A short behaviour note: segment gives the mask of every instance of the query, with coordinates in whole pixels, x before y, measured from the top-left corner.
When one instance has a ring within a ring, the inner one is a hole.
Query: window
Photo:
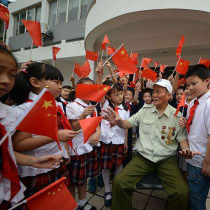
[[[88,0],[82,0],[81,14],[81,18],[80,16],[81,20],[82,18],[86,18],[87,16],[87,10],[88,4]]]
[[[38,7],[34,7],[21,12],[14,15],[14,36],[15,36],[26,33],[26,30],[21,20],[31,20],[35,21],[33,20],[40,22],[41,12],[41,6],[36,6]]]
[[[78,0],[69,0],[68,16],[68,21],[70,21],[78,19],[79,7],[79,5],[80,1]]]
[[[49,17],[50,21],[49,25],[52,26],[56,25],[57,23],[56,24],[57,14],[56,16],[57,12],[57,3],[59,2],[55,1],[56,2],[52,2],[50,6],[50,19]]]
[[[52,26],[74,20],[85,18],[87,17],[87,13],[88,1],[90,0],[55,0],[50,2],[50,12],[49,25]]]
[[[58,9],[58,24],[65,23],[66,21],[67,6],[68,0],[59,0]]]

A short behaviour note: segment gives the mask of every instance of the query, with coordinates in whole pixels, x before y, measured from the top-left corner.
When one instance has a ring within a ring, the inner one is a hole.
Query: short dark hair
[[[78,84],[82,84],[88,81],[88,82],[92,82],[94,84],[96,83],[91,79],[88,77],[84,77],[86,78],[82,78],[76,83]]]
[[[180,86],[176,89],[179,90],[183,90],[184,92],[185,87],[184,86]]]
[[[66,85],[62,87],[64,88],[62,89],[66,88],[64,89],[72,90],[74,88],[70,87],[72,86]]]
[[[153,90],[149,88],[146,88],[142,90],[142,97],[143,97],[145,93],[150,93],[151,97],[152,95]]]
[[[189,68],[185,76],[185,80],[186,79],[192,76],[196,76],[200,78],[202,80],[204,80],[210,78],[210,69],[209,69],[204,65],[200,64],[196,64],[198,65],[195,65]]]

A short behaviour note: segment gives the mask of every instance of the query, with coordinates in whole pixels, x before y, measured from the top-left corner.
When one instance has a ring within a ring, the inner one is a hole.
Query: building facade
[[[7,42],[12,48],[17,59],[21,63],[29,59],[29,53],[31,44],[31,40],[20,20],[25,19],[40,21],[43,33],[52,32],[53,36],[52,41],[45,37],[44,47],[33,48],[32,59],[36,61],[41,60],[52,64],[51,45],[62,47],[54,66],[59,68],[64,75],[65,79],[64,83],[68,83],[68,77],[72,72],[75,60],[83,65],[85,58],[85,49],[100,52],[100,46],[105,33],[107,34],[113,47],[117,48],[124,42],[127,50],[139,53],[139,62],[142,57],[148,57],[162,64],[167,64],[173,68],[177,61],[175,51],[181,36],[185,35],[185,41],[182,53],[182,58],[190,61],[191,65],[198,63],[200,57],[210,59],[210,0],[204,0],[131,0],[58,0],[54,1],[44,0],[19,0],[10,4],[9,8],[11,15],[10,27],[7,33]],[[90,61],[92,69],[90,77],[94,77],[94,63]]]

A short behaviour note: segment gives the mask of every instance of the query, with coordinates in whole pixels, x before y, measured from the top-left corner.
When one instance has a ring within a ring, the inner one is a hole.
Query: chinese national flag
[[[143,69],[145,70],[142,71],[142,77],[146,79],[148,79],[154,82],[157,78],[157,73],[155,72],[151,69],[147,67]]]
[[[183,45],[185,40],[184,36],[182,36],[179,42],[179,44],[176,50],[176,55],[178,60],[180,56],[180,53],[181,55]]]
[[[116,50],[114,47],[109,46],[108,49],[108,55],[109,55],[113,54]]]
[[[77,63],[75,62],[74,68],[73,72],[78,75],[79,79],[80,78],[83,76],[81,70],[81,66]]]
[[[79,123],[83,131],[84,143],[86,143],[90,137],[90,136],[96,132],[96,130],[103,118],[104,117],[90,117],[92,118],[82,119],[84,120],[79,120]]]
[[[76,90],[76,98],[79,98],[85,100],[97,102],[100,102],[102,99],[111,88],[110,86],[105,85],[87,84],[78,84]]]
[[[188,69],[190,62],[186,60],[180,58],[175,69],[176,71],[177,72],[183,75],[185,75]]]
[[[98,61],[98,52],[86,51],[86,59],[88,59],[94,61]]]
[[[160,72],[163,73],[164,73],[165,68],[169,65],[164,65],[160,64]]]
[[[186,82],[185,78],[181,78],[183,79],[179,79],[177,83],[177,88],[181,85],[186,83]]]
[[[28,20],[22,20],[23,23],[30,35],[32,39],[34,44],[37,46],[42,46],[41,33],[41,26],[39,22]]]
[[[205,59],[201,58],[200,57],[198,64],[202,64],[206,66],[208,69],[210,65],[210,60]]]
[[[55,100],[52,94],[44,89],[37,97],[25,113],[24,112],[22,116],[22,120],[16,128],[18,130],[33,134],[45,136],[49,137],[56,141],[60,149],[60,144],[58,138],[57,116],[56,105]]]
[[[151,61],[152,63],[152,59],[148,58],[142,58],[141,67],[145,68],[146,67],[148,66]]]
[[[175,115],[176,117],[179,112],[180,108],[185,106],[185,93],[183,93],[183,95],[177,107],[177,109],[175,113]]]
[[[91,70],[90,65],[88,60],[86,60],[86,61],[81,68],[81,72],[84,78],[85,77],[86,77],[90,74]]]
[[[8,29],[9,25],[9,21],[10,19],[9,15],[9,11],[6,7],[1,4],[0,5],[0,18],[4,21],[6,25],[6,29]]]
[[[125,49],[123,45],[116,53],[117,54],[113,55],[112,59],[115,64],[119,70],[121,72],[129,74],[134,74],[137,70],[137,69],[134,63]]]
[[[56,56],[57,54],[61,49],[62,48],[56,47],[53,46],[52,48],[53,54],[53,60],[56,60]]]
[[[106,50],[106,44],[110,44],[110,42],[106,34],[105,35],[103,41],[101,45],[101,49],[104,50]]]
[[[155,69],[158,67],[159,63],[157,62],[155,62]]]
[[[138,60],[138,53],[132,53],[131,55],[131,59],[132,59],[135,65],[139,65],[137,58]]]
[[[61,209],[64,210],[72,210],[76,209],[77,205],[77,204],[70,193],[66,186],[65,182],[66,178],[64,177],[56,181],[50,185],[40,191],[36,193],[32,196],[26,199],[28,208],[31,210],[48,210],[46,209],[55,210]]]

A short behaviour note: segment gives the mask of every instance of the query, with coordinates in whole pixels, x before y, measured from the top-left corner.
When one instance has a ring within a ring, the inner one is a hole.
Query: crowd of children
[[[23,65],[18,72],[17,60],[5,46],[0,46],[0,140],[18,118],[31,104],[42,90],[47,86],[56,100],[58,127],[58,136],[62,150],[58,149],[57,143],[50,138],[20,131],[14,131],[0,148],[0,209],[6,209],[41,190],[62,177],[66,177],[66,185],[74,198],[76,187],[78,191],[78,209],[97,209],[86,201],[86,195],[87,179],[89,179],[89,189],[94,193],[95,178],[102,175],[105,188],[104,201],[106,206],[110,208],[112,201],[112,194],[109,180],[111,175],[116,176],[133,157],[133,137],[138,138],[138,129],[132,129],[125,130],[111,124],[104,119],[96,131],[85,144],[82,130],[78,120],[99,116],[102,108],[110,107],[124,120],[136,113],[146,104],[152,104],[152,90],[147,87],[143,77],[134,82],[127,74],[121,77],[113,76],[115,72],[110,63],[106,64],[110,72],[109,76],[104,75],[104,68],[100,60],[95,71],[97,75],[96,84],[100,85],[103,84],[111,86],[110,90],[98,104],[75,97],[76,90],[75,79],[71,75],[72,86],[62,86],[63,76],[58,69],[48,64],[30,61]],[[180,120],[180,126],[187,127],[190,150],[202,152],[190,161],[179,156],[179,165],[190,188],[190,203],[191,209],[204,209],[210,183],[210,95],[209,86],[210,70],[202,65],[196,65],[186,73],[187,84],[177,87],[177,81],[172,75],[169,79],[174,87],[172,98],[168,102],[176,109],[185,92],[185,106],[179,109],[183,116]],[[7,161],[5,157],[11,160],[14,166],[12,171],[17,180],[14,186],[4,174],[3,170]],[[79,79],[78,84],[95,84],[89,77]],[[66,143],[72,139],[73,149]],[[21,208],[28,208],[23,204]],[[3,150],[8,152],[3,155]],[[192,120],[192,113],[195,114]]]

